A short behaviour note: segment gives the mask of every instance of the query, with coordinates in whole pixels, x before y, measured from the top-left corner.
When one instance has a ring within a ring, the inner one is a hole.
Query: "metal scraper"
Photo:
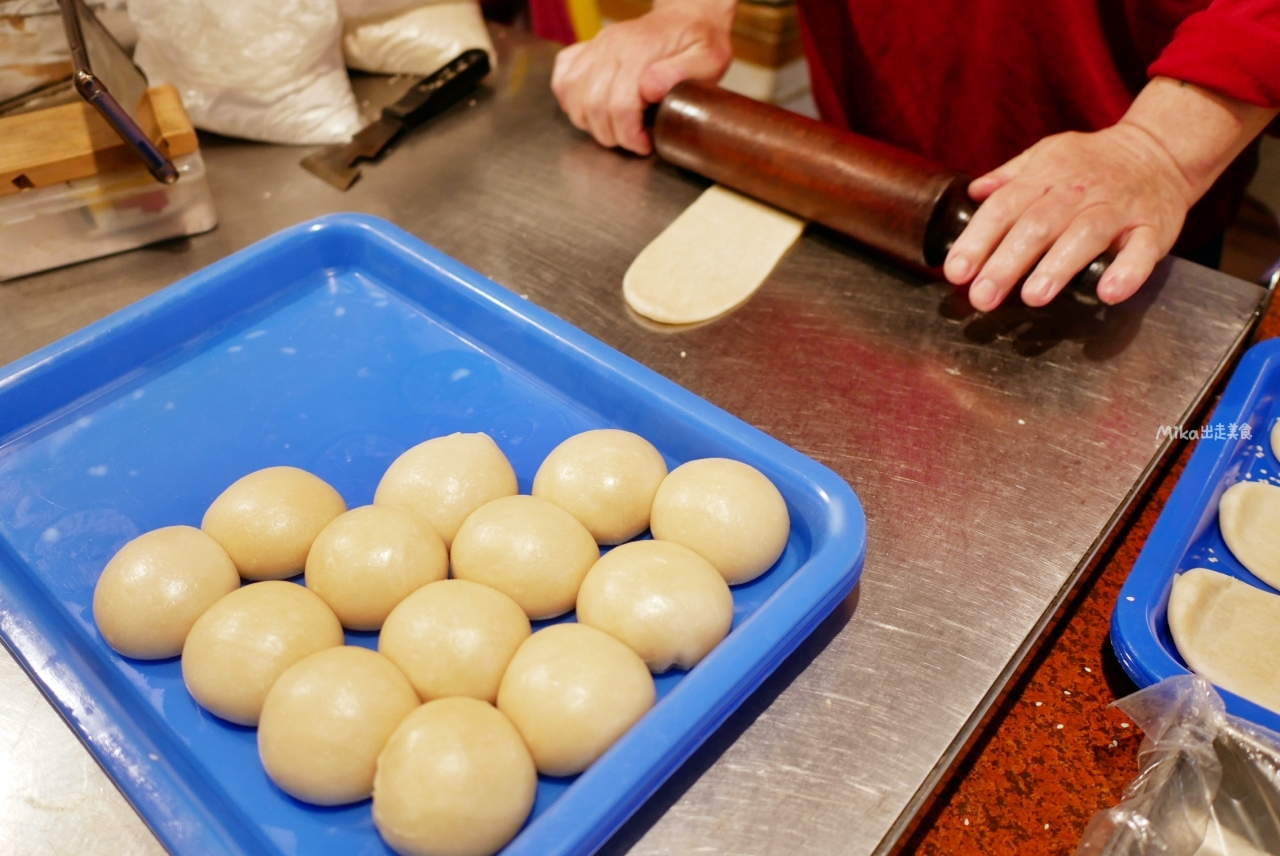
[[[416,84],[397,102],[383,110],[380,118],[357,133],[350,143],[331,146],[302,159],[301,166],[338,189],[346,191],[362,172],[354,165],[358,159],[373,159],[399,134],[438,114],[471,92],[490,71],[490,64],[486,51],[479,49],[472,49],[463,53],[440,69]]]

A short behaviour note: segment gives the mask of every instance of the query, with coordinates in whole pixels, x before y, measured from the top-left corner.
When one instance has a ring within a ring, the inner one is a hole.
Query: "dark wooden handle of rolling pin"
[[[969,176],[906,151],[701,82],[687,81],[678,84],[651,112],[654,147],[662,159],[832,229],[908,263],[925,268],[938,268],[977,207],[967,194]],[[1101,256],[1072,281],[1073,288],[1093,292],[1111,257]]]

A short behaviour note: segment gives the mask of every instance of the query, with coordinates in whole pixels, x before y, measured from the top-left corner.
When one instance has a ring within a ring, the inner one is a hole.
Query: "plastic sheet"
[[[1087,828],[1075,856],[1253,856],[1280,853],[1280,735],[1225,713],[1223,703],[1209,682],[1195,675],[1172,677],[1114,703],[1129,716],[1146,734],[1139,752],[1140,772],[1116,807],[1097,813]]]
[[[197,127],[229,135],[276,143],[315,144],[345,142],[360,128],[360,118],[341,55],[341,21],[336,0],[129,0],[128,9],[140,37],[134,58],[153,86],[171,82],[178,88],[191,119]]]
[[[478,48],[488,52],[491,67],[496,67],[497,58],[477,0],[418,1],[406,9],[403,0],[342,0],[340,5],[344,19],[342,44],[345,61],[349,67],[379,73],[427,75],[435,71],[468,49]]]

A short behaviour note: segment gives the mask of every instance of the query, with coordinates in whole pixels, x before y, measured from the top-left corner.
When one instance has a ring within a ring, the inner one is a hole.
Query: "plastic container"
[[[1280,413],[1280,340],[1268,340],[1252,347],[1245,355],[1206,426],[1184,426],[1184,430],[1202,433],[1207,426],[1210,435],[1202,437],[1121,591],[1111,621],[1111,641],[1123,668],[1143,688],[1175,675],[1190,674],[1169,633],[1166,612],[1174,575],[1200,567],[1227,574],[1271,593],[1277,592],[1245,569],[1226,546],[1218,524],[1218,503],[1225,490],[1240,480],[1280,482],[1280,464],[1271,448],[1270,435]],[[1280,732],[1280,714],[1217,687],[1230,714]]]
[[[174,160],[180,179],[172,185],[160,185],[142,165],[47,187],[35,188],[0,198],[0,281],[136,248],[169,238],[203,233],[216,227],[217,219],[199,150]]]
[[[633,430],[654,442],[672,467],[694,457],[725,456],[749,462],[771,477],[787,501],[793,524],[788,547],[772,570],[735,590],[735,629],[696,669],[657,677],[659,703],[588,771],[573,779],[540,779],[533,818],[504,852],[523,856],[589,853],[598,848],[850,591],[858,580],[865,552],[865,517],[850,486],[830,471],[386,223],[367,216],[337,215],[294,227],[239,253],[0,371],[0,634],[170,851],[176,854],[384,854],[367,803],[322,810],[294,801],[270,784],[257,758],[255,730],[227,724],[200,710],[183,687],[178,659],[149,663],[121,659],[102,642],[90,615],[93,586],[106,560],[130,537],[165,524],[198,524],[208,503],[234,479],[266,465],[306,467],[334,485],[352,507],[369,503],[382,472],[403,450],[427,438],[456,431],[486,431],[497,441],[514,466],[524,493],[545,454],[574,432],[605,426]],[[348,633],[349,643],[375,647],[376,633]]]

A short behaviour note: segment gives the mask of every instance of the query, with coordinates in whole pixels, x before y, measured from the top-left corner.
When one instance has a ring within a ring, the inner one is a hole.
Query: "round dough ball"
[[[578,590],[585,575],[600,556],[597,544],[585,527],[564,510],[544,500],[530,496],[512,496],[495,500],[476,510],[459,529],[451,554],[454,577],[487,585],[509,596],[534,620],[552,618],[573,609]]]
[[[789,517],[783,497],[771,481],[756,469],[744,463],[722,458],[693,460],[672,471],[659,488],[653,504],[650,527],[654,539],[671,541],[690,548],[711,562],[730,585],[748,582],[768,570],[780,557],[786,546],[789,534]]]
[[[1262,581],[1274,588],[1280,588],[1280,487],[1266,482],[1241,481],[1233,485],[1222,494],[1219,506],[1219,524],[1225,543],[1237,560]]]
[[[534,479],[532,494],[553,503],[567,511],[583,524],[600,545],[615,545],[628,541],[648,528],[653,499],[667,472],[665,461],[655,447],[639,435],[622,430],[601,429],[584,432],[569,438],[554,449],[541,465]]]
[[[606,633],[582,624],[569,623],[550,626],[530,636],[515,654],[501,683],[497,707],[512,720],[527,744],[539,771],[552,777],[578,774],[593,763],[654,704],[656,689],[647,666],[631,649]]]
[[[409,715],[393,733],[379,758],[373,792],[372,814],[376,827],[389,846],[402,856],[490,856],[514,837],[533,808],[538,779],[533,762],[517,730],[503,714],[485,702],[466,698],[451,698],[428,702]]]
[[[251,580],[280,580],[303,572],[311,544],[325,526],[348,509],[338,491],[316,476],[298,468],[281,466],[259,470],[236,481],[215,499],[204,515],[201,528],[224,548],[235,564],[241,577]]]
[[[495,703],[499,684],[514,653],[531,632],[530,621],[516,601],[492,588],[465,580],[455,579],[432,583],[414,592],[393,610],[383,626],[378,650],[405,672],[422,701],[448,697],[468,697]]]
[[[518,494],[516,474],[505,456],[488,434],[455,434],[426,441],[406,451],[391,464],[378,485],[374,500],[375,504],[396,506],[416,512],[426,518],[449,548],[463,522],[473,511],[493,499]]]
[[[304,802],[328,806],[356,802],[371,796],[378,756],[394,730],[420,703],[408,679],[386,657],[362,647],[341,646],[319,651],[295,663],[280,675],[265,698],[259,723],[258,740],[259,756],[268,775],[283,791]]]
[[[329,605],[346,628],[365,631],[379,629],[395,606],[420,587],[448,577],[449,559],[443,541],[424,517],[397,507],[372,505],[351,510],[336,518],[323,529],[313,544],[306,562],[306,586]]]
[[[179,655],[191,626],[215,602],[241,585],[235,565],[219,544],[200,530],[189,526],[171,526],[148,532],[125,544],[107,564],[94,591],[93,612],[98,628],[109,645],[124,656],[140,659],[162,659]]]
[[[242,587],[219,600],[197,620],[188,635],[182,653],[182,671],[187,688],[200,705],[218,717],[243,725],[256,725],[268,691],[282,673],[293,664],[318,651],[345,643],[341,624],[323,600],[299,584],[281,581],[267,581]]]
[[[692,668],[727,635],[733,622],[734,602],[727,583],[708,561],[686,547],[670,542],[652,540],[624,544],[607,553],[591,568],[578,593],[577,618],[580,623],[603,631],[625,643],[643,659],[653,673],[663,673],[673,666],[686,670]]]

